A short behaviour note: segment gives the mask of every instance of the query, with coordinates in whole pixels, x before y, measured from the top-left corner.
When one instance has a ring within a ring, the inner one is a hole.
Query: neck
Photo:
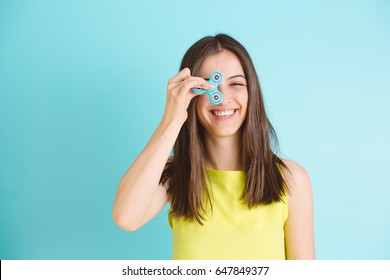
[[[241,139],[239,133],[237,133],[233,136],[229,137],[222,137],[214,138],[205,136],[205,140],[206,158],[206,166],[209,168],[219,170],[242,170],[243,168],[241,153]]]

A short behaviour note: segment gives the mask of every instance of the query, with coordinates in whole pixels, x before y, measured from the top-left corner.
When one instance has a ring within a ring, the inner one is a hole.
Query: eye
[[[229,85],[233,86],[237,86],[238,87],[243,86],[247,86],[245,84],[238,82],[233,82],[233,83]]]

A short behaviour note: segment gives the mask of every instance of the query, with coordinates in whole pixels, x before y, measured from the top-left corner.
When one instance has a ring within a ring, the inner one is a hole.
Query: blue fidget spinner
[[[209,96],[210,101],[213,105],[217,105],[221,103],[223,100],[223,96],[221,92],[218,89],[219,84],[221,84],[223,80],[223,76],[221,72],[217,71],[215,71],[210,74],[210,77],[209,82],[214,85],[214,89],[210,90],[208,90],[200,88],[192,88],[193,91],[197,94],[207,93]]]

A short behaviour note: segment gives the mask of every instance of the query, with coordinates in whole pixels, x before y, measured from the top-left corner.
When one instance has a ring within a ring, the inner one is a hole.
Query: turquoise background
[[[110,217],[118,181],[142,149],[158,124],[164,109],[167,80],[177,72],[182,56],[192,43],[204,36],[224,32],[238,39],[250,52],[258,72],[269,116],[278,134],[283,155],[296,161],[305,167],[311,176],[315,205],[315,230],[318,259],[390,259],[390,185],[389,181],[390,135],[390,2],[385,0],[349,1],[123,1],[41,1],[1,0],[0,8],[0,259],[169,259],[171,255],[171,233],[167,221],[167,207],[148,224],[136,232],[128,233],[116,227]]]

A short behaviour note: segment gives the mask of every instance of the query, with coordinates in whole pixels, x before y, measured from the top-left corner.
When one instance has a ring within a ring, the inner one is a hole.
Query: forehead
[[[228,76],[240,74],[245,75],[241,64],[237,56],[233,53],[227,50],[224,50],[218,53],[208,56],[203,62],[199,71],[200,76],[204,77],[208,77],[212,72],[217,70],[222,72],[226,76]]]

